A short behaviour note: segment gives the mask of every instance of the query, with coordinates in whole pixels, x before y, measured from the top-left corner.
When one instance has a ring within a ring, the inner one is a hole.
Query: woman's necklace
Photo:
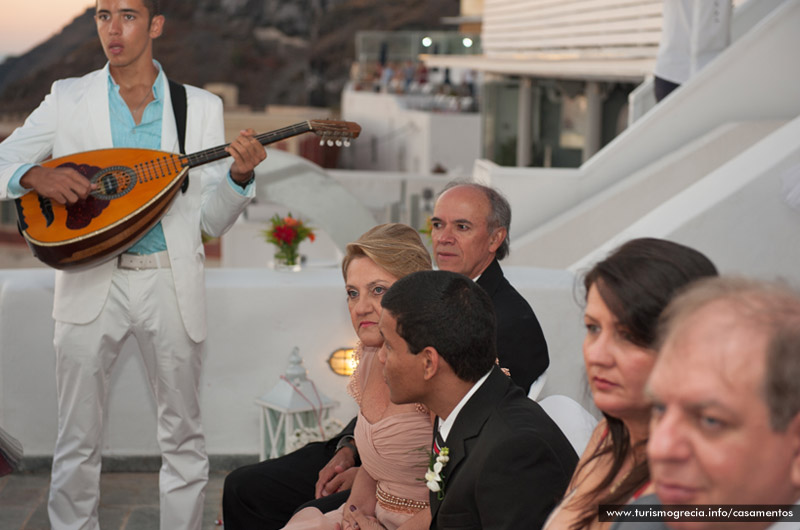
[[[613,495],[616,491],[624,482],[629,476],[633,470],[633,467],[627,471],[622,477],[613,484],[612,485],[609,490],[609,494]]]

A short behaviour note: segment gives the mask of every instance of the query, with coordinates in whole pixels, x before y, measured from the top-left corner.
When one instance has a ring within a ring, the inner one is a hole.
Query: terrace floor
[[[104,530],[157,530],[159,526],[158,473],[102,473],[101,478],[101,498],[99,512],[100,527]],[[50,478],[48,473],[24,473],[8,475],[0,479],[0,527],[4,530],[51,530],[47,514],[47,500]],[[221,519],[221,499],[225,472],[211,471],[207,485],[202,529],[206,530],[219,529],[216,521]]]

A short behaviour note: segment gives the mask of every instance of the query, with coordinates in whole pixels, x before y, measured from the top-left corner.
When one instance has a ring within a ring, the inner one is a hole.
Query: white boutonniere
[[[426,486],[433,492],[437,493],[437,499],[442,500],[444,496],[444,478],[442,474],[442,470],[449,460],[449,449],[446,447],[442,447],[438,455],[431,453],[430,464],[425,475]]]

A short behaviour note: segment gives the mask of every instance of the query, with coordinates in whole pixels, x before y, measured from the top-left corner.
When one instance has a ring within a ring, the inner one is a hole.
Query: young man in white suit
[[[201,231],[213,236],[225,233],[254,195],[253,170],[267,155],[262,145],[246,130],[227,149],[233,160],[229,170],[223,160],[192,170],[188,188],[180,194],[161,221],[120,257],[82,271],[56,271],[54,304],[56,364],[59,428],[54,457],[49,506],[52,528],[98,529],[99,479],[102,426],[111,371],[124,341],[131,335],[137,339],[158,409],[158,439],[163,461],[160,475],[161,529],[200,529],[208,463],[200,421],[198,389],[201,363],[201,345],[206,336],[204,258]],[[109,64],[81,78],[57,81],[44,101],[0,147],[0,199],[14,199],[33,189],[41,196],[66,205],[87,197],[94,185],[72,168],[50,169],[35,165],[51,155],[55,158],[76,152],[113,147],[136,147],[178,152],[178,136],[167,79],[159,64],[153,60],[152,41],[161,34],[165,22],[156,0],[97,0],[95,15],[98,34]],[[221,100],[205,91],[186,86],[186,153],[225,144]]]

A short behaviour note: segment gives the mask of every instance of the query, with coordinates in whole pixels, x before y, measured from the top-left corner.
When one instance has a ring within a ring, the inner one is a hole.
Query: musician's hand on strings
[[[97,185],[93,183],[74,169],[65,167],[55,168],[50,168],[39,166],[34,166],[24,174],[19,183],[26,189],[32,189],[42,197],[48,198],[60,204],[72,204],[89,196],[90,192],[96,189]]]
[[[243,183],[247,182],[252,176],[253,171],[256,166],[264,160],[267,156],[265,147],[255,138],[255,133],[251,128],[240,132],[240,134],[225,150],[233,157],[234,161],[231,167],[231,176],[236,182]]]

